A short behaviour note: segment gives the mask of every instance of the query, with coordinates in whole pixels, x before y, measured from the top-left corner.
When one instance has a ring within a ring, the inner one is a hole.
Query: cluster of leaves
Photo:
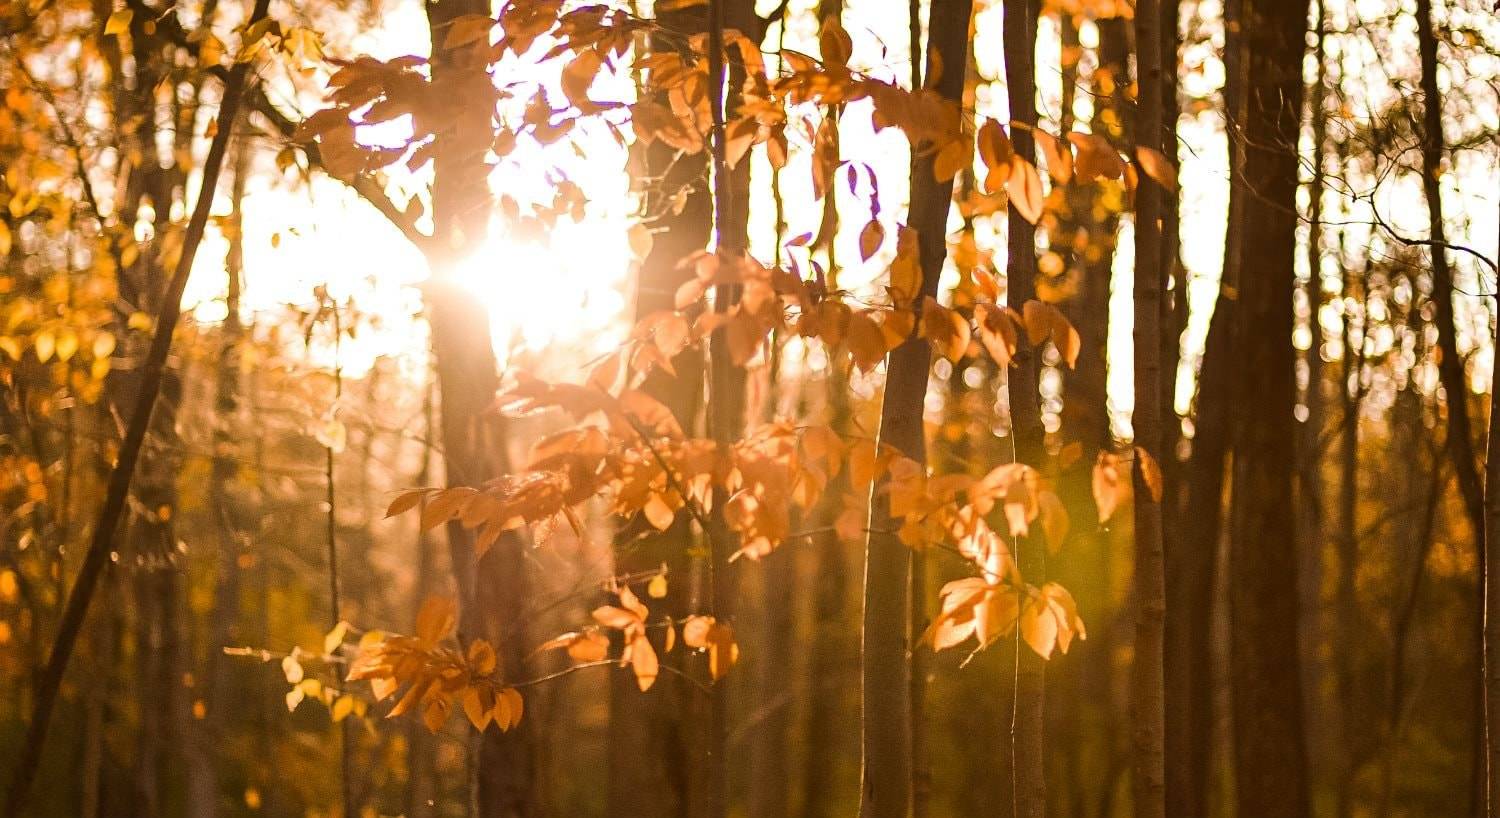
[[[793,514],[809,512],[820,502],[831,480],[846,469],[851,495],[837,525],[841,536],[855,540],[865,532],[859,501],[877,483],[889,496],[892,515],[901,525],[892,533],[911,548],[948,547],[973,562],[991,587],[1058,600],[1060,588],[1044,592],[1026,585],[991,518],[1011,537],[1027,537],[1036,523],[1054,550],[1065,535],[1069,522],[1060,502],[1036,470],[1023,464],[1005,464],[978,478],[964,474],[930,476],[922,465],[866,438],[846,438],[829,426],[767,422],[730,444],[686,436],[665,406],[637,389],[623,389],[617,397],[593,384],[550,384],[527,379],[502,396],[502,404],[519,413],[558,408],[576,417],[578,425],[538,441],[525,468],[478,487],[410,490],[396,497],[387,513],[398,514],[422,505],[422,524],[428,528],[453,520],[479,531],[476,541],[485,549],[505,531],[535,525],[540,540],[561,519],[583,534],[580,506],[603,497],[612,513],[626,518],[641,517],[655,530],[667,530],[684,510],[705,528],[718,490],[724,495],[723,521],[741,542],[737,555],[759,560],[793,537]],[[655,660],[645,639],[645,610],[622,590],[620,607],[595,611],[596,622],[623,632],[629,662],[643,681],[654,676]],[[561,644],[593,658],[601,645],[583,630]],[[1027,640],[1045,656],[1053,644],[1064,649],[1071,630],[1062,629],[1050,641],[1038,636]],[[704,640],[718,645],[717,631],[725,626],[708,623]]]
[[[425,601],[416,620],[416,634],[410,637],[371,630],[362,636],[347,676],[348,681],[369,681],[374,701],[383,701],[405,688],[405,692],[387,714],[388,719],[419,708],[423,723],[434,733],[445,723],[457,704],[476,729],[483,730],[491,723],[505,731],[519,723],[523,712],[523,700],[516,688],[506,685],[492,644],[477,638],[462,649],[451,639],[456,622],[456,604],[450,599],[434,596]]]
[[[565,137],[584,119],[600,118],[623,146],[626,125],[640,144],[659,142],[685,155],[704,151],[712,129],[706,35],[686,37],[622,10],[594,4],[565,10],[560,0],[511,0],[497,16],[473,15],[458,19],[444,38],[445,58],[468,70],[433,73],[423,58],[403,57],[385,61],[364,57],[341,65],[330,81],[330,106],[306,119],[294,138],[305,143],[317,139],[326,166],[334,175],[351,176],[405,161],[414,170],[431,160],[435,136],[444,134],[475,142],[465,148],[504,158],[524,134],[546,146]],[[821,59],[787,49],[769,55],[739,31],[725,32],[725,57],[743,78],[724,134],[727,160],[733,167],[755,146],[764,145],[773,168],[786,166],[789,152],[788,128],[795,126],[812,150],[811,174],[815,197],[821,199],[831,188],[840,166],[836,116],[811,117],[811,111],[830,111],[868,100],[874,129],[894,127],[906,134],[916,153],[931,154],[937,179],[952,179],[978,155],[987,170],[985,193],[1004,192],[1022,215],[1036,223],[1048,206],[1036,164],[1013,149],[1004,124],[990,119],[974,131],[957,105],[929,88],[911,89],[857,72],[849,66],[853,42],[834,17],[826,21],[820,36]],[[1119,179],[1132,191],[1142,171],[1167,187],[1175,186],[1175,169],[1163,154],[1144,147],[1125,158],[1102,136],[1080,131],[1060,137],[1025,124],[1011,123],[1032,130],[1053,181]],[[597,100],[590,92],[601,71],[621,69],[637,37],[645,32],[679,48],[655,50],[633,62],[643,81],[634,100]],[[567,105],[555,107],[544,83],[494,82],[489,72],[507,55],[524,56],[541,43],[547,46],[536,62],[561,62],[559,87]],[[412,135],[400,145],[370,146],[357,140],[357,126],[378,124],[409,116]],[[496,111],[493,134],[465,136],[458,119],[472,105]],[[860,242],[867,259],[883,237],[873,217]],[[514,121],[497,113],[500,102],[526,99]],[[552,209],[552,217],[579,204],[569,200]],[[778,57],[779,72],[769,73],[767,56]]]
[[[652,624],[648,608],[627,584],[621,583],[614,589],[619,605],[602,605],[592,611],[593,625],[557,636],[541,645],[537,651],[561,649],[578,665],[598,664],[607,661],[610,640],[604,631],[618,631],[622,647],[618,660],[620,666],[630,668],[643,692],[651,687],[660,673],[659,656],[648,635],[648,631],[659,628],[664,652],[671,652],[678,643],[678,623],[668,618]],[[732,628],[711,616],[693,615],[680,622],[682,645],[707,652],[710,677],[715,680],[722,678],[738,659],[739,651]],[[648,594],[654,597],[665,596],[665,574],[655,577],[648,587]]]

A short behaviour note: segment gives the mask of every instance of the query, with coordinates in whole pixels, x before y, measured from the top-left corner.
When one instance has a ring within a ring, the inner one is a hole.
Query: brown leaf
[[[964,140],[953,139],[942,146],[936,153],[933,159],[933,173],[937,182],[949,182],[962,171],[968,162],[970,156],[968,146]]]
[[[820,50],[825,65],[839,67],[846,66],[852,54],[852,39],[840,22],[838,15],[829,15],[824,18],[819,38]]]
[[[1043,155],[1049,174],[1057,184],[1067,184],[1073,174],[1073,158],[1071,147],[1050,133],[1037,127],[1033,132],[1036,143]]]
[[[1017,320],[1011,308],[984,303],[974,306],[981,342],[995,363],[1002,368],[1009,366],[1017,350],[1018,338]]]
[[[1074,132],[1067,135],[1068,139],[1078,150],[1074,171],[1080,181],[1086,183],[1100,178],[1111,179],[1120,178],[1125,171],[1126,165],[1114,148],[1105,138],[1097,134]]]
[[[1175,191],[1177,187],[1177,172],[1171,161],[1159,151],[1148,147],[1136,147],[1137,160],[1142,170],[1151,178],[1168,191]]]
[[[871,219],[861,231],[859,238],[859,247],[862,261],[868,261],[879,250],[885,239],[885,228],[877,219]]]
[[[971,336],[971,331],[968,322],[961,314],[943,307],[933,298],[929,296],[924,298],[920,334],[932,343],[938,353],[951,362],[955,363],[966,354]]]

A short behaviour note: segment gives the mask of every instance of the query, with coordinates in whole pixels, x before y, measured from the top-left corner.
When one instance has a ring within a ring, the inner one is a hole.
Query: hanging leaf
[[[1175,191],[1177,187],[1177,171],[1169,159],[1159,151],[1148,147],[1136,147],[1137,159],[1142,170],[1151,178],[1168,191]]]
[[[1037,223],[1042,214],[1044,203],[1041,181],[1035,166],[1017,156],[1013,156],[1011,162],[1011,174],[1006,183],[1006,190],[1011,204],[1024,219],[1033,224]]]

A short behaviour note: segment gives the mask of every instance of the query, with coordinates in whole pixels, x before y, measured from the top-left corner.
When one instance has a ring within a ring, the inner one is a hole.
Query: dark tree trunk
[[[1148,467],[1163,460],[1162,339],[1164,259],[1160,220],[1166,193],[1160,184],[1143,174],[1135,194],[1134,355],[1135,405],[1132,419],[1135,435],[1134,495],[1136,631],[1132,670],[1133,803],[1137,817],[1161,818],[1165,817],[1163,669],[1165,594],[1161,497],[1155,495],[1162,487],[1150,485]],[[1140,0],[1137,6],[1136,27],[1139,98],[1137,140],[1138,149],[1161,151],[1162,143],[1159,125],[1162,117],[1161,10],[1156,0]]]
[[[1231,670],[1237,793],[1242,815],[1305,816],[1310,806],[1299,669],[1296,534],[1293,488],[1296,441],[1295,351],[1292,344],[1298,141],[1303,91],[1301,71],[1308,7],[1306,0],[1243,0],[1238,59],[1244,60],[1243,118],[1234,124],[1243,155],[1232,197],[1244,200],[1228,229],[1237,236],[1239,294],[1236,363],[1239,370],[1256,376],[1236,378],[1230,418],[1234,469],[1230,521]]]
[[[864,609],[862,623],[862,770],[860,815],[866,818],[905,818],[911,808],[912,780],[909,659],[910,551],[894,534],[888,494],[875,490],[871,500],[864,583]],[[923,413],[932,350],[926,341],[912,336],[890,353],[878,440],[925,464]],[[922,296],[936,296],[946,251],[946,224],[952,197],[953,181],[936,182],[930,153],[915,164],[909,223],[918,235],[922,283],[916,303],[898,305],[904,309],[919,309]],[[930,13],[928,76],[936,64],[963,66],[968,50],[968,36],[972,7],[970,0],[936,0]],[[956,69],[943,72],[934,88],[951,104],[962,105],[964,73]]]

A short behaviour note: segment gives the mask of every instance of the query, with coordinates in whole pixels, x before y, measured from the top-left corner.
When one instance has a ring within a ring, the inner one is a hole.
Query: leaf
[[[1049,174],[1058,185],[1067,184],[1073,175],[1073,155],[1070,147],[1052,134],[1041,128],[1036,128],[1032,131],[1036,143],[1043,155]]]
[[[298,659],[296,649],[292,653],[282,659],[281,664],[281,668],[285,678],[289,684],[295,685],[302,681],[304,677],[304,670]]]
[[[450,50],[464,46],[482,39],[488,44],[488,39],[491,28],[495,25],[496,20],[486,15],[480,14],[467,14],[454,18],[451,22],[442,46],[443,50]]]
[[[118,36],[128,32],[133,15],[133,10],[126,9],[124,10],[116,11],[109,16],[104,27],[105,36],[113,35]]]
[[[1051,305],[1033,299],[1026,302],[1022,307],[1023,324],[1029,344],[1036,346],[1040,344],[1050,336],[1053,323],[1051,313],[1057,309]]]
[[[341,721],[347,717],[354,711],[355,697],[349,694],[344,694],[335,701],[330,710],[331,719],[336,723]]]
[[[987,119],[980,128],[976,137],[977,151],[981,160],[991,175],[998,174],[1000,179],[1007,178],[1010,172],[1010,161],[1015,151],[1001,124],[994,119]]]
[[[928,296],[924,298],[921,325],[921,335],[932,343],[938,353],[951,362],[955,363],[966,354],[971,336],[971,330],[967,320],[959,313],[941,306],[934,298]]]
[[[56,355],[58,360],[65,362],[69,360],[77,350],[79,345],[79,339],[77,333],[72,328],[65,329],[58,337],[56,345]]]
[[[1070,525],[1069,516],[1062,502],[1054,492],[1043,490],[1036,493],[1043,532],[1049,554],[1055,555],[1061,548],[1067,536]]]
[[[501,690],[496,696],[495,715],[496,725],[503,731],[507,731],[518,725],[522,718],[524,707],[524,701],[519,691],[514,688],[508,687]]]
[[[855,365],[865,372],[869,372],[884,359],[887,349],[881,328],[866,311],[851,314],[845,341]]]
[[[417,506],[430,489],[417,489],[405,491],[396,496],[388,506],[385,517],[390,518],[406,512]]]
[[[1121,177],[1127,167],[1108,140],[1098,134],[1074,132],[1067,135],[1068,139],[1078,150],[1074,171],[1080,182],[1091,182],[1099,178],[1116,179]]]
[[[37,334],[33,340],[33,350],[39,363],[46,363],[53,355],[56,345],[56,335],[50,330],[44,330]]]
[[[1098,513],[1099,524],[1104,524],[1111,518],[1119,506],[1121,481],[1118,469],[1119,460],[1118,456],[1106,451],[1100,451],[1092,471],[1091,488],[1093,497]]]
[[[476,730],[483,732],[495,714],[492,702],[487,707],[480,687],[466,687],[461,694],[461,702],[465,715]]]
[[[1003,368],[1009,366],[1017,350],[1019,332],[1014,312],[1011,308],[981,303],[975,306],[975,314],[982,344],[996,364]]]
[[[645,224],[637,222],[628,230],[628,241],[633,257],[638,260],[643,260],[648,257],[654,245],[654,238],[650,229]]]
[[[862,260],[867,261],[878,252],[885,239],[885,227],[877,220],[872,218],[861,231],[859,237],[859,248]]]
[[[1029,600],[1020,617],[1021,636],[1031,648],[1044,659],[1048,659],[1058,646],[1059,622],[1047,606],[1045,598],[1039,595]]]
[[[647,691],[654,683],[659,674],[659,661],[654,649],[648,640],[643,635],[633,641],[630,647],[631,656],[630,660],[632,669],[635,675],[639,689],[643,692]]]
[[[738,658],[739,650],[730,626],[720,623],[712,616],[692,616],[683,625],[683,641],[688,646],[709,651],[710,677],[716,681],[725,676]]]
[[[435,527],[452,519],[466,501],[478,493],[475,489],[467,487],[458,487],[434,492],[432,498],[422,512],[420,526],[424,531]]]
[[[1032,224],[1036,224],[1042,214],[1044,201],[1040,178],[1034,165],[1017,156],[1013,156],[1010,176],[1005,185],[1010,203],[1022,217]]]
[[[1137,465],[1136,469],[1148,491],[1153,503],[1161,503],[1163,495],[1163,474],[1159,464],[1153,456],[1142,446],[1133,447]]]
[[[838,15],[826,15],[819,36],[820,50],[824,63],[833,66],[846,66],[852,54],[852,38],[842,26]]]
[[[497,665],[497,657],[494,648],[486,639],[476,639],[470,642],[466,652],[466,660],[471,673],[480,676],[489,676],[495,673]]]
[[[936,182],[949,182],[962,171],[968,162],[969,158],[968,146],[964,140],[952,139],[943,145],[936,153],[933,158],[933,172]]]
[[[661,599],[667,596],[668,590],[668,582],[665,573],[659,573],[650,580],[647,587],[647,596],[654,599]]]
[[[663,499],[661,495],[653,493],[642,508],[642,512],[650,524],[659,531],[665,531],[670,528],[675,518],[675,512]]]
[[[1168,191],[1175,191],[1177,187],[1177,172],[1170,160],[1161,152],[1149,147],[1138,146],[1136,150],[1137,160],[1142,170],[1151,178]]]
[[[347,621],[341,621],[324,636],[323,647],[325,655],[335,655],[343,644],[344,638],[347,633],[350,626]]]
[[[448,701],[440,696],[428,701],[423,710],[422,717],[422,722],[432,734],[436,734],[447,720],[449,709]]]
[[[456,602],[451,598],[433,595],[424,600],[416,619],[415,630],[417,637],[428,644],[436,644],[446,637],[452,630],[456,623],[457,607]]]

